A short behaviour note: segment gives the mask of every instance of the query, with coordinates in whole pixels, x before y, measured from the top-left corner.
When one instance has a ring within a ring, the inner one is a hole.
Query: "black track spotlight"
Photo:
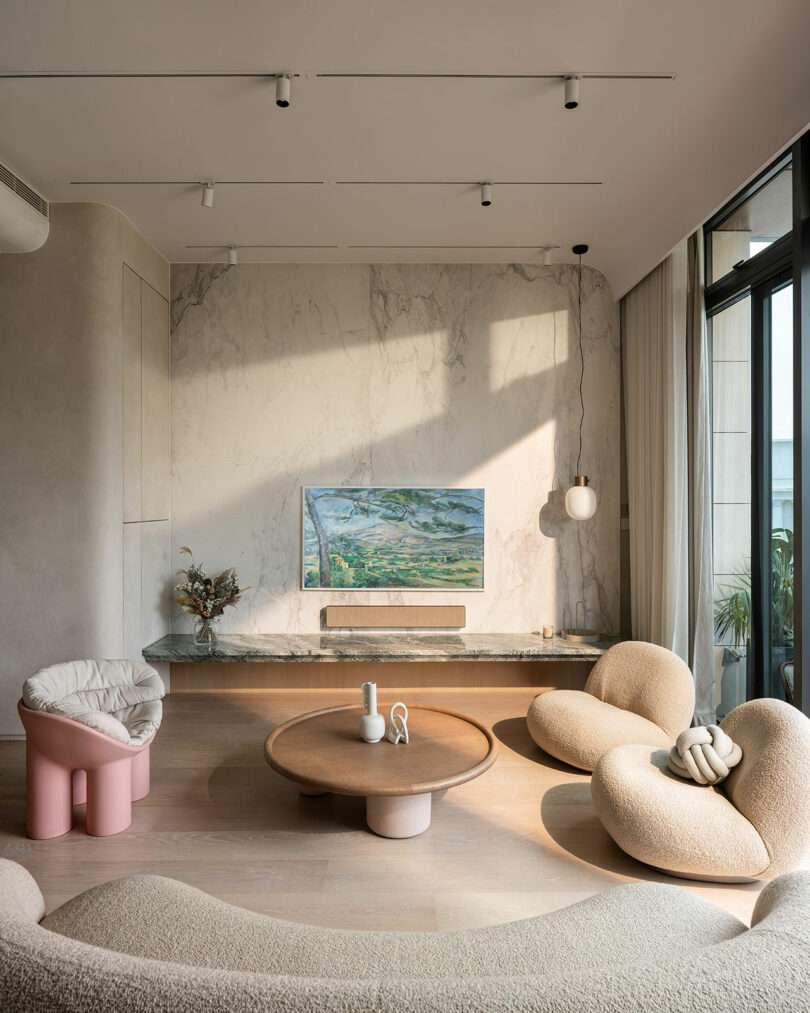
[[[583,256],[587,254],[589,250],[588,244],[577,244],[572,247],[572,251],[575,256],[579,257]]]
[[[276,105],[280,108],[288,108],[291,103],[291,74],[281,74],[276,77]]]

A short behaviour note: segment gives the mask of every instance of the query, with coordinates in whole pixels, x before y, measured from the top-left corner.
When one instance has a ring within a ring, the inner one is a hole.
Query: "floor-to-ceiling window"
[[[712,417],[714,585],[715,617],[715,676],[719,684],[716,690],[719,713],[723,714],[747,698],[747,660],[751,632],[751,299],[747,293],[709,317],[712,358]]]
[[[753,398],[760,436],[754,458],[754,477],[758,486],[753,502],[757,508],[752,530],[758,543],[752,546],[755,562],[752,570],[759,583],[763,620],[759,627],[755,622],[755,645],[757,649],[749,692],[754,695],[774,696],[792,701],[794,696],[794,622],[793,607],[795,576],[794,567],[793,470],[793,290],[791,273],[786,271],[762,282],[753,288],[754,342],[761,349],[757,360],[758,382]]]
[[[802,413],[794,398],[796,353],[810,340],[810,334],[795,333],[794,278],[802,276],[794,239],[797,197],[793,148],[730,202],[706,226],[706,304],[712,353],[712,409],[715,665],[720,716],[750,697],[775,696],[808,707],[808,700],[802,700],[797,678],[795,600],[799,598],[798,579],[795,461],[798,453],[794,438]]]

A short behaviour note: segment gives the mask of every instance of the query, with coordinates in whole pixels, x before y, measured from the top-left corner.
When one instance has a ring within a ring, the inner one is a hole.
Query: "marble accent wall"
[[[577,467],[580,363],[576,332],[577,268],[518,265],[183,265],[174,265],[172,278],[173,546],[189,545],[210,568],[234,565],[252,589],[221,623],[225,632],[316,632],[322,605],[345,602],[464,602],[471,632],[530,632],[547,623],[574,625],[577,601],[585,601],[588,624],[611,633],[619,624],[619,353],[617,308],[604,277],[586,268],[583,273],[584,393],[586,407],[582,463],[601,499],[595,519],[579,524],[566,518],[561,499]],[[306,484],[483,486],[486,490],[486,586],[484,592],[325,592],[300,590],[301,487]],[[187,618],[177,616],[175,630],[189,629]]]

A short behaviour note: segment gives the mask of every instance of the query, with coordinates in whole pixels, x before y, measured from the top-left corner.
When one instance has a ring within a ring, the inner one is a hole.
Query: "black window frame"
[[[781,694],[770,683],[770,580],[771,498],[770,467],[771,352],[767,301],[776,289],[793,284],[794,454],[794,704],[810,717],[810,591],[805,595],[803,585],[810,577],[810,131],[806,132],[704,224],[705,308],[708,320],[747,295],[751,300],[752,325],[751,336],[751,539],[752,639],[748,662],[748,698]],[[712,233],[718,226],[788,165],[792,165],[793,193],[793,230],[721,277],[711,281]]]
[[[707,313],[710,297],[713,302],[727,292],[736,292],[749,283],[749,279],[770,270],[772,260],[790,260],[792,253],[791,232],[777,238],[770,246],[744,261],[719,279],[712,279],[712,248],[713,234],[733,213],[765,187],[788,166],[793,164],[793,150],[791,147],[753,179],[704,224],[705,255],[704,259]]]

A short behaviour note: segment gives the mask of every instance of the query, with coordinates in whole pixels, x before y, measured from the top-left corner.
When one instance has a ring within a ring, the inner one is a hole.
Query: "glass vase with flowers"
[[[192,550],[187,545],[179,549],[181,554],[191,556],[191,561],[187,567],[178,571],[185,579],[176,585],[176,602],[188,613],[195,617],[194,640],[196,644],[207,647],[212,651],[217,639],[214,625],[227,607],[236,605],[245,589],[240,587],[238,577],[234,568],[226,569],[216,576],[210,578],[202,565],[194,562]]]

